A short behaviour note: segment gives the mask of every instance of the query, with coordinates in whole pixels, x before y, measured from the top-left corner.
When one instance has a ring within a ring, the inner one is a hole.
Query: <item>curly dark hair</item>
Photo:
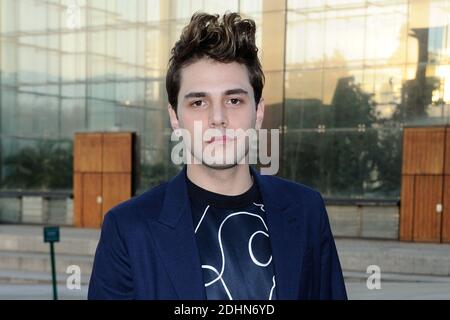
[[[247,67],[249,77],[249,81],[253,88],[254,92],[254,98],[257,106],[260,101],[265,80],[260,61],[257,54],[258,50],[255,43],[255,37],[256,27],[255,22],[251,19],[242,19],[238,13],[225,13],[220,21],[218,14],[214,15],[198,12],[193,15],[189,23],[183,30],[181,36],[172,49],[166,79],[166,89],[170,105],[177,111],[178,95],[180,87],[180,77],[182,68],[205,57],[224,63],[237,62],[243,64]]]

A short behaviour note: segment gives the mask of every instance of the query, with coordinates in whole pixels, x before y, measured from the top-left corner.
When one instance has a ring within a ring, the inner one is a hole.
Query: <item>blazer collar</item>
[[[188,210],[190,213],[190,202],[187,190],[187,186],[186,181],[187,173],[186,175],[187,168],[185,165],[182,170],[170,181],[168,183],[163,202],[162,210],[158,219],[158,221],[170,227],[174,228],[177,224],[184,213],[185,214]]]
[[[181,217],[190,206],[189,196],[188,196],[186,180],[187,174],[187,168],[185,165],[182,170],[170,181],[169,181],[163,202],[162,211],[159,217],[158,221],[168,226],[173,227],[177,224]],[[286,194],[277,193],[277,186],[273,184],[270,178],[262,175],[252,166],[250,166],[250,171],[255,179],[261,193],[265,207],[272,210],[268,212],[282,212],[293,203],[292,199],[288,198]]]

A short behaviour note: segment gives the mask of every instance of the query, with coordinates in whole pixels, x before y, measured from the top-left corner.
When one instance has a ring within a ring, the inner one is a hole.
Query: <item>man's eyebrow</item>
[[[226,90],[224,93],[225,95],[242,94],[248,95],[248,92],[246,90],[239,88],[235,89]]]
[[[194,98],[205,97],[207,96],[207,93],[205,92],[191,92],[187,94],[184,97],[184,99],[190,98]]]
[[[199,98],[208,96],[209,95],[205,92],[190,92],[184,96],[184,99],[193,98]],[[235,88],[237,89],[230,89],[225,91],[224,94],[224,95],[243,94],[248,95],[248,93],[246,90],[239,88]]]

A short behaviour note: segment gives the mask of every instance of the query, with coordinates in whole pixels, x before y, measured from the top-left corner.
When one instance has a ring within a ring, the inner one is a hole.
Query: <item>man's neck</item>
[[[230,168],[224,169],[214,169],[201,164],[187,164],[187,176],[190,181],[202,188],[212,192],[230,196],[244,193],[251,187],[253,183],[248,164],[240,164]]]

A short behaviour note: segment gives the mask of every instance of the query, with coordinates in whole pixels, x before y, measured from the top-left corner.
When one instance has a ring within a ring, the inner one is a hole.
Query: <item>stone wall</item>
[[[399,207],[395,205],[327,205],[327,210],[332,230],[335,237],[345,237],[364,238],[385,239],[398,240],[399,216]]]

